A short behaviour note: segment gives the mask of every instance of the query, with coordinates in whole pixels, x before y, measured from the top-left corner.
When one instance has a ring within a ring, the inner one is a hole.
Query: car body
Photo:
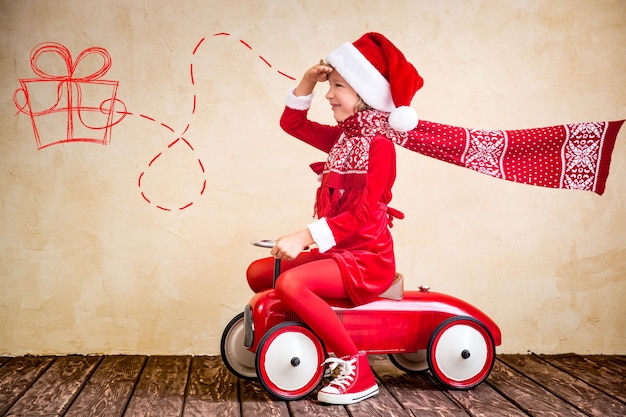
[[[471,389],[488,377],[495,360],[495,347],[501,345],[501,331],[490,317],[470,303],[447,294],[430,291],[429,287],[421,286],[419,290],[407,291],[401,290],[391,297],[383,296],[367,304],[355,306],[336,300],[328,301],[359,350],[371,354],[387,354],[395,365],[406,372],[421,372],[429,370],[440,383],[451,389]],[[327,351],[322,341],[295,313],[286,308],[272,288],[255,294],[242,313],[236,316],[226,328],[223,334],[221,346],[222,357],[227,367],[238,376],[245,378],[259,378],[263,386],[273,395],[284,400],[299,399],[311,392],[324,376],[324,361],[332,352]]]

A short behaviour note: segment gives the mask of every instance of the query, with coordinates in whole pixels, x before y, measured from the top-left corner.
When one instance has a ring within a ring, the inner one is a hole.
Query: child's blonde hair
[[[373,108],[366,103],[365,102],[357,93],[358,99],[358,100],[354,107],[354,109],[355,113],[361,111],[373,109]]]

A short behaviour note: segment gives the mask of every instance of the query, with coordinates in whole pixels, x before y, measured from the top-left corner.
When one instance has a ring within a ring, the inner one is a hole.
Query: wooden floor
[[[314,400],[315,396],[298,401],[284,402],[271,398],[257,381],[239,380],[227,371],[219,356],[81,356],[0,358],[0,416],[77,416],[94,417],[117,416],[245,416],[342,416],[346,417],[405,416],[626,416],[626,356],[576,356],[498,355],[492,374],[484,383],[470,391],[441,390],[427,374],[409,375],[395,368],[385,356],[370,356],[370,362],[379,381],[380,393],[371,399],[347,407],[321,405]]]

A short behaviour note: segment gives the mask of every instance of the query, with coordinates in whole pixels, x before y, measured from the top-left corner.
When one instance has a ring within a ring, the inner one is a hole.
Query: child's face
[[[355,113],[355,106],[359,100],[359,96],[355,91],[343,78],[335,69],[328,75],[329,89],[325,97],[329,100],[336,121],[341,122]]]

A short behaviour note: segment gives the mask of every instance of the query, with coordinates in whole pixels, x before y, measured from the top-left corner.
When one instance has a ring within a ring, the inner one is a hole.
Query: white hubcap
[[[318,352],[315,344],[310,338],[303,334],[298,332],[286,332],[279,335],[268,345],[265,353],[264,368],[268,379],[280,389],[284,390],[293,391],[300,389],[308,384],[316,374],[320,365],[318,362]]]
[[[435,358],[438,366],[442,373],[448,378],[455,381],[462,381],[467,380],[477,375],[483,368],[487,360],[488,352],[488,347],[482,334],[477,330],[471,326],[460,324],[452,326],[444,331],[438,341],[435,353]],[[468,358],[463,357],[469,354]]]

